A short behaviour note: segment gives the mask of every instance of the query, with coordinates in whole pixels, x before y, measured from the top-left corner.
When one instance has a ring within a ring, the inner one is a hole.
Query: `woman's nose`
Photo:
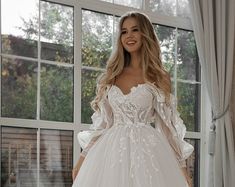
[[[133,34],[130,30],[127,34],[127,37],[132,37],[133,35]]]

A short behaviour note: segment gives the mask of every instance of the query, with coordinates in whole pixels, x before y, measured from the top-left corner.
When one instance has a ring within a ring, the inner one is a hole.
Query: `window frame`
[[[115,16],[121,16],[126,12],[132,10],[138,10],[148,15],[153,23],[188,30],[193,30],[191,22],[189,19],[163,15],[155,12],[150,12],[148,5],[149,4],[148,0],[143,0],[142,9],[138,9],[96,0],[49,0],[48,2],[72,6],[74,9],[74,64],[68,66],[73,66],[74,70],[74,118],[73,122],[62,122],[42,120],[38,119],[40,109],[38,105],[40,97],[40,91],[37,91],[37,119],[33,120],[27,119],[8,118],[0,117],[0,133],[1,133],[1,126],[3,126],[33,128],[38,128],[38,138],[40,138],[40,129],[69,130],[73,131],[74,134],[73,139],[73,160],[74,166],[80,155],[80,147],[77,140],[77,134],[82,130],[86,130],[89,128],[88,124],[81,124],[81,71],[83,67],[81,63],[82,59],[81,49],[82,49],[82,10],[85,9],[109,14]],[[205,180],[206,144],[206,124],[209,124],[210,116],[205,114],[210,113],[210,107],[209,99],[206,88],[205,78],[202,72],[201,75],[201,100],[200,111],[201,115],[200,122],[200,132],[186,132],[186,138],[200,140],[200,186],[205,186]],[[0,50],[0,56],[3,57],[20,58],[24,60],[31,60],[39,62],[39,60],[49,64],[52,62],[40,60],[38,54],[38,59],[18,56],[14,55],[2,54]],[[1,75],[0,77],[0,97],[1,95]],[[38,87],[40,87],[40,77],[38,80]],[[0,33],[1,31],[1,16],[0,18]],[[1,161],[0,163],[0,173],[1,171]],[[1,8],[1,0],[0,1],[0,10]],[[2,48],[0,41],[0,49]],[[0,57],[0,65],[2,63]],[[1,105],[1,98],[0,100],[0,107]],[[0,142],[1,140],[1,134],[0,135]],[[0,40],[1,42],[1,34],[0,36]],[[96,69],[100,71],[100,68]],[[0,153],[0,159],[1,157],[1,151]],[[0,70],[1,72],[1,65]]]

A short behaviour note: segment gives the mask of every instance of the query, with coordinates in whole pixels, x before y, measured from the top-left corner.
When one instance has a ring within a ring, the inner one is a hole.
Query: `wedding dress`
[[[100,110],[94,113],[92,117],[93,124],[91,126],[89,131],[83,131],[78,134],[78,139],[83,150],[82,154],[86,157],[74,182],[73,187],[189,187],[180,168],[185,165],[185,159],[187,159],[193,151],[193,146],[183,140],[186,129],[175,107],[175,99],[171,94],[170,104],[167,104],[163,93],[155,88],[149,83],[144,83],[132,88],[129,94],[124,94],[119,87],[114,85],[110,86],[107,92],[103,97],[99,105]]]

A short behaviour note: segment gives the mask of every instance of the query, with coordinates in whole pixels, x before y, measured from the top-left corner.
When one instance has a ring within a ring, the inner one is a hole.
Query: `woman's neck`
[[[141,61],[140,54],[136,52],[135,53],[131,53],[131,58],[130,62],[129,67],[135,69],[141,69],[142,68],[141,65]]]

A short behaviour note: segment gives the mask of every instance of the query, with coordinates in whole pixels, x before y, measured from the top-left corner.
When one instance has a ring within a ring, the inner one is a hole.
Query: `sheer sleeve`
[[[91,118],[92,118],[92,123],[88,131],[85,131],[79,132],[77,137],[80,145],[83,150],[81,154],[84,158],[86,156],[89,150],[93,145],[99,138],[102,135],[112,126],[112,110],[109,104],[107,97],[103,97],[99,103],[99,106],[100,110],[94,112]]]
[[[171,94],[170,100],[170,104],[166,104],[164,95],[160,91],[156,91],[154,95],[154,108],[156,112],[155,113],[155,127],[160,128],[164,133],[176,155],[176,157],[181,167],[185,167],[186,165],[185,161],[192,153],[194,149],[194,148],[191,144],[187,143],[184,139],[186,132],[186,128],[176,108],[176,101],[175,97]]]

